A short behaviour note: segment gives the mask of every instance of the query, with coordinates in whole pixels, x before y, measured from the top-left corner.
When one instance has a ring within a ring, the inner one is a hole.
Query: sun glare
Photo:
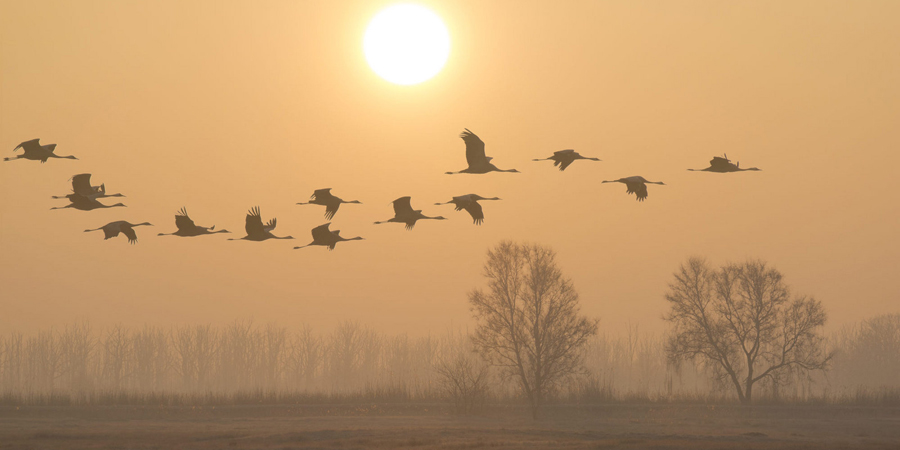
[[[397,4],[382,10],[370,22],[364,37],[364,52],[368,63],[375,73],[390,82],[402,85],[410,85],[420,83],[434,77],[444,66],[450,53],[450,39],[448,31],[440,17],[432,11],[422,6],[413,4]]]

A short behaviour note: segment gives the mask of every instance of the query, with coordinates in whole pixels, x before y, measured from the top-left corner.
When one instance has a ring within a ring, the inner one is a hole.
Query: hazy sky
[[[383,331],[438,332],[470,322],[466,293],[485,284],[480,272],[487,248],[506,238],[550,245],[580,293],[584,313],[601,318],[601,328],[617,333],[629,322],[648,330],[662,330],[663,296],[674,269],[690,255],[705,255],[714,263],[763,257],[781,270],[796,293],[813,295],[825,304],[833,327],[900,309],[900,82],[900,1],[748,1],[422,2],[443,17],[453,39],[450,60],[438,77],[416,86],[394,86],[371,72],[361,51],[366,22],[391,2],[221,1],[4,1],[0,2],[0,153],[7,157],[19,142],[37,138],[81,159],[0,163],[0,331],[32,330],[88,318],[94,325],[220,323],[242,319],[327,329],[342,320],[357,320]],[[365,204],[342,206],[331,227],[367,240],[326,248],[290,249],[310,242],[310,229],[325,222],[322,207],[294,205],[323,187]],[[49,211],[66,203],[49,197],[69,193],[71,175],[84,172],[125,196],[126,209]],[[464,143],[458,136],[465,126],[480,136],[499,168],[518,168],[522,174],[443,175],[465,167]],[[265,220],[278,217],[277,235],[294,235],[295,241],[231,242],[225,236],[242,237],[246,210],[258,204]],[[411,233],[398,224],[372,225],[393,215],[390,201],[411,194],[414,208],[452,220],[420,222]],[[197,224],[229,229],[235,234],[184,238],[155,236],[175,230],[174,213],[184,205]],[[504,200],[484,203],[485,225],[476,228],[467,214],[434,204],[469,192]],[[149,221],[157,226],[138,228],[138,245],[81,231],[116,220]],[[633,175],[665,181],[641,204],[620,185],[599,182]],[[722,174],[687,172],[722,154],[764,171]],[[561,174],[548,162],[531,162],[567,147],[604,161],[576,163]]]

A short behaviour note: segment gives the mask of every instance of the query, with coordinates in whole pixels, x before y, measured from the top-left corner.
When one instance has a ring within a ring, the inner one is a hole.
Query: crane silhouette
[[[277,222],[275,218],[271,219],[267,224],[263,225],[259,207],[258,206],[251,209],[246,216],[245,225],[247,236],[237,239],[230,238],[229,240],[239,240],[262,241],[269,239],[293,239],[292,236],[279,237],[270,233],[275,229]]]
[[[321,189],[315,190],[311,197],[309,202],[305,203],[301,202],[296,205],[322,205],[326,206],[325,215],[326,220],[331,220],[340,207],[341,203],[346,203],[361,204],[359,200],[346,201],[330,193],[331,188]]]
[[[68,205],[60,207],[52,207],[51,210],[59,209],[72,208],[84,211],[88,211],[96,209],[118,207],[126,207],[126,205],[119,203],[112,205],[106,205],[99,202],[96,198],[82,195],[77,193],[72,193],[62,198],[68,198],[70,202]]]
[[[16,147],[13,151],[14,152],[20,148],[23,148],[23,154],[8,158],[4,158],[4,161],[11,161],[20,159],[35,160],[40,160],[43,165],[49,158],[76,159],[76,157],[71,155],[67,156],[60,156],[55,154],[54,151],[57,144],[40,145],[39,139],[34,139],[23,142]]]
[[[95,229],[88,229],[83,231],[88,232],[102,230],[105,236],[104,239],[105,240],[118,236],[121,231],[128,239],[128,241],[131,245],[137,243],[137,236],[134,228],[138,226],[152,226],[150,222],[145,222],[137,224],[132,224],[126,221],[115,221],[107,224],[102,227]]]
[[[620,182],[626,185],[627,189],[626,193],[628,194],[635,193],[637,201],[643,201],[648,197],[648,193],[646,184],[655,184],[664,185],[666,183],[649,181],[640,176],[631,176],[633,177],[622,178],[615,180],[608,180],[601,182],[603,183]]]
[[[465,129],[460,135],[466,145],[466,158],[468,165],[466,169],[456,172],[446,172],[446,174],[457,174],[461,173],[482,174],[495,171],[498,172],[506,172],[519,173],[517,169],[501,170],[489,162],[494,158],[485,156],[485,144],[480,138],[469,130]]]
[[[727,157],[727,153],[722,157],[714,157],[710,162],[710,167],[703,169],[686,169],[690,171],[705,171],[719,173],[726,173],[744,171],[758,171],[762,170],[755,167],[749,168],[740,168],[738,163],[732,163]]]
[[[410,203],[411,197],[405,196],[392,201],[395,214],[393,218],[383,221],[374,222],[375,224],[392,223],[406,223],[406,230],[412,230],[418,220],[424,219],[441,220],[445,220],[447,219],[441,216],[433,217],[426,216],[421,213],[421,210],[413,210]]]
[[[356,240],[363,240],[363,238],[358,236],[353,238],[344,238],[340,236],[340,230],[329,231],[330,222],[316,227],[311,230],[313,241],[308,245],[294,247],[294,249],[299,249],[315,245],[328,247],[329,251],[333,250],[338,242]]]
[[[455,204],[455,211],[460,211],[464,209],[470,214],[473,219],[474,224],[479,225],[483,224],[484,216],[482,206],[477,202],[480,200],[501,200],[497,197],[489,198],[485,198],[475,194],[466,195],[453,197],[450,201],[443,203],[435,203],[435,205]]]
[[[106,194],[105,184],[101,184],[100,186],[91,186],[90,182],[91,174],[89,173],[75,175],[71,178],[72,184],[72,189],[73,193],[92,198],[115,197],[125,197],[122,193],[111,194]],[[70,198],[71,194],[51,197],[55,199]]]
[[[558,166],[560,171],[563,171],[576,160],[583,159],[583,160],[600,161],[600,159],[591,157],[585,157],[581,155],[573,149],[567,149],[554,152],[552,156],[542,159],[533,159],[533,161],[539,161],[550,160],[554,161],[554,166]]]
[[[175,216],[175,220],[177,231],[172,233],[159,233],[158,236],[162,236],[171,235],[185,237],[191,237],[203,235],[222,233],[229,233],[229,231],[222,229],[214,232],[215,226],[205,227],[197,226],[188,215],[184,206]]]

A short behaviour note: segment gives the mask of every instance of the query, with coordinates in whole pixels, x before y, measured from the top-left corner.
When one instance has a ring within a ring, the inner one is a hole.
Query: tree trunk
[[[753,362],[748,355],[747,361],[748,367],[746,382],[745,390],[745,394],[743,398],[742,404],[747,405],[751,404],[752,398],[752,390],[754,382],[753,380],[754,370]]]
[[[530,400],[533,419],[536,420],[540,417],[540,410],[542,401],[541,390],[537,387],[532,393],[532,397]]]

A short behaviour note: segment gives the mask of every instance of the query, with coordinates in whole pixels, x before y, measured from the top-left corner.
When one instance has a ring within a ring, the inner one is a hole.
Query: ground
[[[0,407],[0,449],[257,449],[476,449],[480,448],[637,449],[900,449],[900,407],[870,407],[825,405],[740,407],[736,405],[616,404],[588,406],[568,405],[549,407],[544,418],[534,422],[523,407],[494,407],[479,415],[460,417],[449,414],[443,405],[366,405],[277,405],[180,407],[130,406]]]

